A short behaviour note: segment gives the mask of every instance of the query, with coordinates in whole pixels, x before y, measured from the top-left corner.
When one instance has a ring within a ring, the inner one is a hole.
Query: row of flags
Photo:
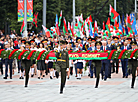
[[[66,22],[66,20],[64,16],[63,19],[63,31],[64,35],[67,35],[69,32],[71,35],[72,36],[83,37],[84,35],[85,33],[87,38],[88,36],[94,37],[98,36],[99,31],[102,35],[103,36],[109,37],[114,36],[119,36],[117,37],[125,36],[129,37],[135,35],[137,35],[137,31],[136,20],[135,16],[133,14],[127,15],[126,14],[126,19],[124,15],[122,15],[122,22],[119,13],[116,12],[110,4],[109,7],[109,16],[106,22],[106,24],[104,20],[103,23],[103,27],[101,31],[98,30],[98,25],[96,20],[94,21],[92,20],[92,16],[87,17],[85,21],[83,18],[83,15],[77,16],[76,19],[77,22],[74,27],[73,26],[73,24],[69,22]],[[45,32],[47,37],[53,37],[53,35],[61,35],[59,29],[59,28],[61,25],[62,16],[62,12],[61,10],[59,20],[57,14],[56,15],[55,26],[51,27],[50,30],[48,29],[43,25],[42,26]],[[35,12],[34,17],[32,24],[33,26],[35,25],[37,29],[37,19],[38,13],[36,14]],[[20,30],[22,33],[24,26],[25,28],[24,22],[23,23]],[[73,31],[73,27],[75,30]],[[111,24],[115,23],[114,24],[114,25]]]

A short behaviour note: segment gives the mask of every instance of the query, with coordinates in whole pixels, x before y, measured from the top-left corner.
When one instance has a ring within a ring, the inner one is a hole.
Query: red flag
[[[67,30],[66,22],[65,18],[63,19],[64,27],[65,29],[68,34],[68,28]]]
[[[21,34],[24,29],[24,25],[25,27],[24,19],[20,30]]]
[[[103,30],[105,30],[105,22],[103,20]]]

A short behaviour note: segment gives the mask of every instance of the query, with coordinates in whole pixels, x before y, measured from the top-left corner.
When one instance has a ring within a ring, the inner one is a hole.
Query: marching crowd
[[[61,43],[64,43],[63,49],[67,51],[68,50],[74,50],[72,51],[83,50],[85,51],[90,50],[92,51],[97,50],[111,50],[115,49],[117,50],[121,49],[121,50],[125,49],[127,50],[132,49],[136,49],[138,44],[138,36],[129,37],[123,36],[119,37],[115,36],[107,37],[103,37],[100,35],[94,38],[92,37],[86,37],[86,35],[85,34],[83,38],[79,37],[72,37],[70,34],[66,35],[58,35],[60,36],[54,35],[52,39],[52,37],[48,38],[40,32],[37,35],[33,32],[28,32],[28,37],[23,37],[17,35],[15,31],[11,31],[11,35],[3,35],[1,31],[0,32],[0,49],[11,50],[16,49],[23,50],[28,49],[26,50],[31,50],[44,51],[42,50],[50,51],[54,50],[55,51],[59,51],[60,49],[59,44],[59,40],[64,42]],[[130,59],[118,59],[114,60],[102,60],[101,63],[101,67],[100,71],[102,79],[106,82],[107,78],[111,78],[111,73],[115,73],[118,74],[119,68],[119,63],[121,63],[122,69],[122,77],[124,78],[128,78],[128,77],[132,72],[128,65],[128,60]],[[43,79],[49,72],[50,74],[50,79],[54,79],[52,78],[55,77],[55,73],[56,71],[55,66],[56,60],[38,60],[40,61],[33,60],[31,67],[28,71],[28,73],[30,69],[31,75],[31,77],[34,77],[34,75],[38,75],[38,79]],[[91,78],[96,77],[96,65],[94,65],[92,60],[88,61],[84,60],[69,60],[69,68],[67,68],[67,78],[69,79],[70,74],[73,75],[71,74],[75,73],[76,78],[80,80],[83,72],[83,68],[88,65],[89,71],[89,75],[87,75]],[[19,79],[24,79],[25,71],[25,67],[29,67],[23,63],[22,62],[22,61],[14,59],[4,59],[0,58],[0,68],[2,76],[3,74],[3,65],[5,65],[5,75],[4,79],[7,79],[8,75],[8,69],[10,69],[10,79],[12,79],[12,75],[14,74],[14,70],[18,67]],[[73,68],[75,68],[75,72],[74,72],[73,72]],[[138,73],[138,68],[137,71]]]

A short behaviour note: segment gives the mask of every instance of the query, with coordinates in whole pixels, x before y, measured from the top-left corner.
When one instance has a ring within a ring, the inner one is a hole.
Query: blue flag
[[[90,27],[89,25],[90,32],[90,36],[93,36],[92,27],[91,21],[90,23]]]
[[[123,31],[121,23],[120,14],[119,16],[119,28],[122,32]]]

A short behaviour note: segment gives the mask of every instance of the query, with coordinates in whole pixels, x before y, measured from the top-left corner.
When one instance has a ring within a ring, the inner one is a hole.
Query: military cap
[[[36,41],[33,39],[29,41],[31,42],[29,43],[34,43]]]
[[[92,38],[90,37],[89,36],[88,41],[92,41]]]
[[[81,38],[80,37],[76,39],[76,42],[81,41]]]
[[[41,41],[41,43],[45,43],[49,41],[46,39],[45,39]]]
[[[113,36],[114,41],[115,40],[116,40],[120,39],[116,36]]]
[[[27,41],[23,39],[23,40],[20,41],[23,43],[25,43]]]
[[[95,38],[91,38],[91,41],[94,42],[97,40]]]
[[[25,44],[26,45],[30,45],[30,41],[26,41]]]
[[[101,41],[96,41],[95,45],[97,46],[98,45],[102,46],[100,45],[102,45]]]
[[[135,41],[131,41],[131,43],[129,44],[133,45],[137,45],[137,42]]]
[[[132,38],[127,38],[128,41],[132,41]]]

